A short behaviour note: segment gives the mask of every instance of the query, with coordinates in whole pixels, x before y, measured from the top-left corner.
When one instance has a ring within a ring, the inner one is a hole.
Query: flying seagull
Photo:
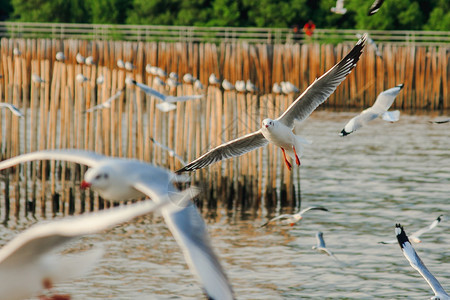
[[[288,108],[281,116],[274,120],[268,118],[263,120],[262,124],[262,128],[257,131],[223,144],[209,151],[176,172],[191,171],[202,168],[221,160],[242,155],[253,150],[266,145],[270,142],[281,148],[288,170],[292,167],[286,156],[286,151],[300,166],[299,152],[301,156],[302,144],[307,142],[303,139],[292,132],[296,121],[301,121],[305,119],[336,90],[337,86],[343,81],[356,65],[362,53],[366,40],[366,36],[363,36],[343,59],[310,85]],[[237,82],[235,87],[238,88]]]
[[[156,107],[163,112],[167,112],[171,110],[176,109],[176,107],[173,103],[177,102],[181,102],[190,100],[203,98],[203,95],[176,96],[170,96],[165,95],[150,87],[142,83],[138,83],[133,79],[127,77],[127,84],[133,84],[140,88],[145,94],[156,97],[164,103],[157,104]]]
[[[429,225],[413,233],[409,236],[410,240],[414,242],[415,243],[421,243],[421,241],[419,237],[423,234],[428,232],[435,228],[435,227],[439,225],[439,224],[443,218],[443,215],[441,214]],[[397,240],[389,240],[380,242],[378,243],[382,244],[392,244],[397,242]]]
[[[0,300],[22,299],[34,296],[42,290],[51,288],[54,284],[78,277],[89,271],[101,257],[104,249],[96,247],[76,255],[64,256],[57,253],[65,244],[84,235],[96,233],[150,212],[160,208],[168,204],[168,199],[162,199],[159,204],[148,200],[129,205],[86,214],[79,216],[67,217],[60,220],[36,224],[18,235],[6,245],[0,249]],[[51,299],[63,299],[62,295],[53,295]]]
[[[155,145],[164,150],[167,151],[170,157],[174,157],[178,159],[182,165],[186,165],[186,163],[181,156],[177,154],[174,150],[156,141],[154,138],[150,137],[150,139]]]
[[[157,203],[161,196],[168,197],[172,200],[169,204],[161,208],[161,212],[168,227],[183,252],[186,261],[191,271],[200,282],[209,298],[216,299],[233,299],[234,295],[230,284],[212,248],[206,226],[195,205],[191,202],[186,207],[174,201],[174,196],[180,193],[173,183],[185,180],[185,176],[179,176],[169,171],[139,160],[110,157],[87,151],[70,149],[64,150],[44,150],[21,155],[0,162],[0,170],[14,166],[20,163],[39,160],[62,160],[85,165],[89,167],[84,175],[84,179],[81,184],[81,189],[90,188],[98,193],[101,197],[113,201],[118,201],[149,197]],[[191,193],[193,198],[196,192],[196,188],[191,188],[181,193]]]
[[[360,128],[365,124],[381,116],[383,120],[391,122],[395,122],[399,120],[400,113],[398,110],[392,111],[388,111],[388,110],[403,87],[405,85],[401,84],[393,88],[384,91],[379,94],[375,102],[372,107],[368,108],[363,111],[357,116],[351,119],[345,126],[339,135],[345,136],[355,131]]]
[[[120,96],[123,92],[126,89],[124,88],[121,89],[105,101],[100,104],[97,105],[90,108],[85,111],[86,113],[101,109],[108,108],[112,107],[111,106],[112,101],[113,101],[120,97]]]
[[[332,7],[331,10],[333,12],[337,14],[342,14],[342,15],[346,13],[348,9],[344,8],[344,0],[337,0],[336,3],[336,7]]]
[[[441,120],[435,120],[429,122],[436,124],[442,124],[450,122],[450,118]]]
[[[431,297],[431,299],[438,300],[450,300],[450,297],[445,291],[440,283],[426,267],[412,246],[403,228],[400,224],[396,224],[395,232],[399,245],[402,250],[403,254],[409,262],[412,267],[419,272],[422,276],[427,282],[433,291],[435,295],[434,297]]]
[[[382,59],[383,59],[381,51],[379,50],[377,45],[373,39],[367,34],[367,40],[368,42],[375,50],[376,55]],[[363,34],[357,33],[355,34],[357,38],[361,38]]]
[[[376,13],[380,8],[384,1],[385,0],[375,0],[369,9],[368,14],[368,16],[370,16]]]
[[[19,117],[24,117],[23,113],[15,106],[13,104],[2,102],[0,102],[0,108],[7,108],[15,115]]]
[[[329,256],[330,256],[336,260],[338,260],[337,258],[330,250],[326,248],[325,242],[323,238],[323,233],[320,231],[316,233],[317,244],[314,246],[312,246],[312,249],[326,254]]]
[[[41,78],[38,74],[34,73],[33,72],[31,79],[32,77],[32,81],[36,83],[45,83],[45,80]]]
[[[303,219],[303,214],[308,211],[313,210],[318,210],[327,211],[329,210],[324,207],[316,206],[312,206],[304,209],[300,211],[295,214],[283,214],[276,217],[261,225],[261,227],[267,226],[267,225],[276,221],[280,220],[282,224],[290,224],[290,226],[294,226],[294,224],[298,222],[302,219]]]

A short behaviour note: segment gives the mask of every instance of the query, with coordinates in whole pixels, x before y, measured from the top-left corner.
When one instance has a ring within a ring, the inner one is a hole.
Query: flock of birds
[[[191,187],[181,191],[176,188],[175,183],[189,181],[189,177],[180,173],[199,169],[221,160],[238,156],[271,143],[279,147],[282,151],[287,168],[292,169],[292,163],[288,159],[287,154],[299,167],[303,144],[310,142],[293,134],[292,130],[297,122],[304,120],[335,91],[357,64],[369,37],[364,35],[344,58],[314,82],[276,119],[264,119],[259,130],[218,146],[188,164],[172,150],[152,139],[152,141],[180,160],[185,166],[175,173],[142,161],[130,159],[110,157],[87,151],[70,149],[62,150],[45,150],[20,155],[0,162],[0,170],[32,161],[47,160],[60,160],[89,166],[81,185],[82,189],[90,188],[105,199],[115,202],[132,199],[147,199],[140,202],[107,210],[34,225],[20,234],[0,249],[0,299],[21,299],[51,290],[55,283],[85,274],[100,258],[104,250],[95,248],[74,256],[63,256],[55,253],[68,242],[85,235],[99,232],[137,217],[156,211],[160,212],[179,246],[192,273],[201,284],[208,299],[235,299],[233,289],[213,249],[205,223],[191,199],[200,192],[197,188]],[[399,120],[399,111],[387,111],[404,85],[400,84],[379,94],[373,106],[351,119],[341,132],[342,136],[348,135],[376,117],[392,122]],[[450,298],[436,279],[428,270],[418,256],[401,226],[397,225],[395,229],[397,240],[405,256],[411,264],[427,281],[435,293],[434,299],[446,300]],[[200,99],[204,95],[180,96],[168,96],[128,77],[125,83],[135,85],[147,94],[159,98],[162,102],[159,109],[166,111],[173,109],[173,102]],[[328,211],[326,207],[312,206],[293,214],[282,214],[261,225],[266,226],[278,222],[292,226],[301,220],[306,212],[315,210]],[[250,81],[232,84],[224,79],[221,83],[225,90],[229,89],[258,91]],[[326,246],[322,232],[318,232],[316,250],[327,254],[338,260]],[[412,234],[411,241],[420,242],[419,236],[436,227],[442,219],[442,214],[431,225]],[[87,112],[110,107],[111,102],[123,93],[123,88],[105,102],[89,109]],[[275,88],[280,91],[296,92],[289,83],[283,82]],[[42,295],[40,299],[70,299],[69,295]],[[16,116],[23,117],[20,111],[10,104],[0,103],[0,107],[8,107]],[[93,59],[77,55],[76,60],[87,64],[94,63]],[[148,65],[148,72],[162,75],[164,71]],[[118,66],[132,70],[135,66],[119,61]],[[212,74],[209,79],[211,84],[219,84],[220,80]],[[194,83],[198,80],[187,74],[182,78]],[[38,84],[44,81],[34,74],[32,80]],[[176,84],[178,79],[175,73],[168,77]],[[62,61],[65,55],[59,52],[56,57]],[[80,74],[79,82],[89,80]],[[379,243],[391,243],[390,239]]]

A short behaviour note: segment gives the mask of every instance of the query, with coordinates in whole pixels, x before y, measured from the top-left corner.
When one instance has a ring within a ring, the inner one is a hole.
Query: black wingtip
[[[444,215],[442,214],[438,216],[436,220],[439,222],[441,221]]]
[[[402,84],[397,85],[397,88],[398,86],[401,90],[404,86],[403,82]]]
[[[410,243],[408,237],[405,232],[403,228],[404,227],[400,225],[402,224],[396,224],[395,227],[396,225],[395,231],[398,242],[401,248],[403,249],[404,245],[406,242]]]
[[[346,136],[350,134],[352,132],[346,132],[344,128],[340,133],[340,136]]]

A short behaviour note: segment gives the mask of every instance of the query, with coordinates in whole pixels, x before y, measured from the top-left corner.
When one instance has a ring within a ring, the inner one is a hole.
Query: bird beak
[[[265,125],[266,128],[270,127],[268,126],[270,125]]]
[[[81,189],[83,189],[83,190],[88,188],[91,187],[91,183],[89,183],[83,180],[81,183]]]

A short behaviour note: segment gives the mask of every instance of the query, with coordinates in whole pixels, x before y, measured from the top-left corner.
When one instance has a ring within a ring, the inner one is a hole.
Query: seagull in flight
[[[286,153],[295,160],[297,165],[300,165],[299,153],[301,156],[302,144],[309,142],[298,136],[294,135],[293,130],[296,122],[303,121],[321,104],[331,95],[352,70],[356,65],[362,53],[366,40],[366,35],[356,43],[356,44],[350,52],[339,62],[319,78],[314,81],[287,109],[281,116],[274,120],[267,118],[262,121],[262,128],[257,131],[223,144],[215,148],[210,150],[181,169],[176,172],[193,171],[197,169],[203,168],[218,161],[242,155],[248,152],[267,145],[269,142],[281,148],[286,165],[289,170],[293,167],[286,157]]]
[[[376,55],[382,59],[383,59],[381,51],[379,50],[377,45],[373,39],[367,34],[367,40],[370,45],[372,45],[372,46],[375,50]],[[355,34],[357,38],[361,38],[363,34],[357,33]]]
[[[179,160],[181,164],[186,165],[186,163],[181,156],[177,154],[174,150],[156,141],[154,138],[150,137],[150,139],[155,145],[164,150],[167,151],[170,157],[174,157],[178,159]]]
[[[336,260],[338,260],[337,258],[330,250],[326,248],[325,242],[323,238],[323,233],[320,231],[316,233],[317,244],[314,246],[312,246],[312,249],[326,254],[329,256],[330,256]]]
[[[342,15],[346,13],[348,9],[344,8],[344,0],[337,0],[336,3],[336,7],[332,7],[331,10],[333,12],[337,14],[342,14]]]
[[[312,206],[304,209],[300,211],[295,214],[283,214],[271,219],[267,222],[260,226],[262,227],[267,226],[267,225],[276,221],[281,221],[282,224],[288,224],[291,226],[293,226],[298,222],[303,219],[303,214],[311,210],[316,210],[329,211],[327,208],[318,206]]]
[[[6,108],[8,109],[15,115],[22,118],[24,117],[23,113],[15,106],[12,104],[4,102],[0,102],[0,108]]]
[[[120,97],[120,95],[124,92],[125,88],[122,88],[109,98],[105,101],[101,103],[86,110],[85,113],[92,112],[96,110],[107,108],[110,108],[113,101]]]
[[[450,300],[450,296],[446,293],[442,286],[439,282],[427,268],[422,261],[412,246],[403,228],[400,224],[396,224],[395,231],[396,236],[401,249],[402,249],[403,254],[409,262],[412,267],[419,272],[422,276],[427,282],[433,291],[435,295],[430,299],[437,300]]]
[[[397,110],[393,111],[387,111],[393,103],[396,97],[400,92],[404,85],[400,84],[393,88],[384,91],[379,94],[375,102],[372,107],[368,108],[363,111],[358,115],[350,120],[344,127],[340,134],[341,136],[345,136],[355,131],[360,128],[367,123],[381,116],[383,120],[391,122],[395,122],[399,120],[400,111]]]
[[[183,252],[186,261],[191,271],[200,282],[209,298],[214,299],[233,299],[234,295],[231,286],[219,261],[212,248],[205,222],[192,202],[186,206],[178,201],[180,192],[172,183],[176,182],[185,181],[185,176],[177,175],[167,170],[142,161],[130,159],[110,157],[88,151],[71,149],[64,150],[44,150],[20,155],[0,162],[0,170],[31,161],[42,160],[61,160],[85,165],[89,167],[84,175],[84,179],[81,184],[82,189],[90,188],[98,193],[101,197],[116,202],[129,199],[150,198],[159,204],[161,197],[170,198],[170,203],[161,208],[161,212],[168,227]],[[192,187],[180,193],[194,197],[198,190]]]
[[[449,123],[450,122],[450,118],[442,120],[437,120],[429,121],[432,123],[436,124],[440,124]]]
[[[369,9],[368,14],[368,16],[370,16],[376,13],[380,8],[384,1],[385,0],[375,0]]]
[[[413,233],[409,236],[409,239],[415,243],[421,243],[421,239],[419,237],[423,234],[428,232],[435,228],[435,227],[439,225],[439,224],[443,218],[443,215],[441,214],[429,225]],[[397,242],[397,240],[393,240],[382,241],[378,243],[380,244],[393,244]]]

